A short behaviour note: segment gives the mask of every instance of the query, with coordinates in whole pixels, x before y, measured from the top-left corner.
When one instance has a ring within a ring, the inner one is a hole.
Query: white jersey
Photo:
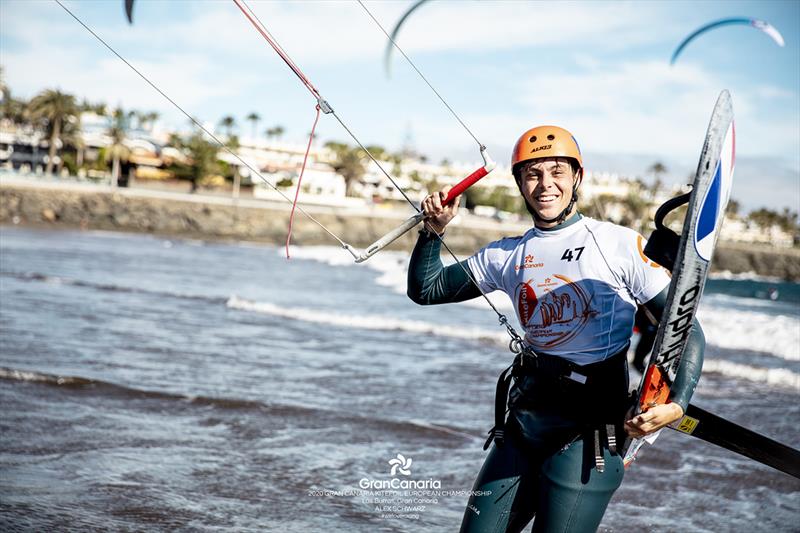
[[[502,290],[510,296],[525,334],[524,340],[534,351],[562,357],[581,365],[600,361],[622,350],[630,340],[637,304],[647,302],[663,290],[671,281],[668,272],[645,256],[643,250],[645,242],[641,235],[630,229],[585,217],[564,228],[547,231],[533,228],[520,237],[505,238],[491,243],[468,259],[468,264],[477,283],[484,292]]]

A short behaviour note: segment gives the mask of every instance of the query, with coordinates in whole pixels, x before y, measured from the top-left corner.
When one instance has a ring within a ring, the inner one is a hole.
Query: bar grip
[[[485,166],[478,169],[458,183],[449,191],[442,203],[444,205],[448,205],[459,195],[479,180],[489,174],[489,171]]]
[[[400,237],[423,220],[424,214],[420,212],[412,216],[400,225],[376,241],[357,256],[352,249],[347,250],[355,257],[355,263],[361,263]],[[469,175],[454,186],[448,193],[442,203],[445,205],[452,203],[455,198],[479,180],[487,175],[495,168],[496,164],[487,154],[485,147],[481,147],[481,154],[484,159],[484,165]]]

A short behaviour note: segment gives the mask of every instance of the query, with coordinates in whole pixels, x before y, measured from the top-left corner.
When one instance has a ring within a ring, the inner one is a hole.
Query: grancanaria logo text
[[[429,478],[427,479],[400,479],[396,477],[398,473],[404,476],[410,476],[411,472],[410,468],[413,461],[411,457],[407,457],[399,453],[387,462],[391,467],[390,474],[393,479],[375,479],[363,478],[359,480],[359,487],[362,489],[441,489],[441,480]]]

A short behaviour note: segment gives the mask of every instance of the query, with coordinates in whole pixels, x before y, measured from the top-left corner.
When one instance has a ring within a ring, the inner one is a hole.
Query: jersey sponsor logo
[[[530,282],[523,282],[520,286],[517,309],[519,318],[523,325],[527,324],[531,319],[538,304],[538,299],[534,289],[530,284]]]
[[[535,268],[539,268],[543,267],[544,263],[542,262],[534,262],[534,257],[531,253],[525,256],[523,263],[514,266],[515,271],[518,271],[526,269]]]
[[[600,313],[591,307],[591,298],[582,287],[564,275],[554,274],[537,283],[533,278],[520,284],[517,293],[517,306],[518,316],[526,331],[526,337],[535,347],[547,349],[559,346],[576,337],[586,326],[589,320]]]

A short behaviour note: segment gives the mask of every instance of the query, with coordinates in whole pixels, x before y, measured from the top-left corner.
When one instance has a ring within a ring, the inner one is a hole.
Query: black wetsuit
[[[621,430],[627,403],[628,386],[627,361],[623,351],[604,361],[576,368],[597,379],[589,380],[589,387],[582,388],[558,377],[565,363],[561,358],[538,354],[545,363],[537,369],[516,375],[509,397],[509,413],[504,444],[492,446],[472,490],[484,495],[470,497],[461,526],[461,532],[503,532],[520,531],[535,517],[532,531],[595,531],[615,490],[620,486],[624,473],[621,457],[611,451],[605,437],[597,454],[587,430],[594,422],[611,423]],[[464,270],[470,272],[467,262],[444,267],[440,258],[440,242],[436,236],[422,231],[412,254],[408,279],[408,295],[415,302],[423,305],[459,302],[480,296],[480,291]],[[699,324],[695,323],[669,399],[685,411],[700,375],[705,342]],[[665,305],[668,288],[644,304],[656,318],[660,318]],[[600,454],[606,465],[601,473],[596,468],[595,457]],[[578,220],[576,215],[561,226],[566,226]]]

